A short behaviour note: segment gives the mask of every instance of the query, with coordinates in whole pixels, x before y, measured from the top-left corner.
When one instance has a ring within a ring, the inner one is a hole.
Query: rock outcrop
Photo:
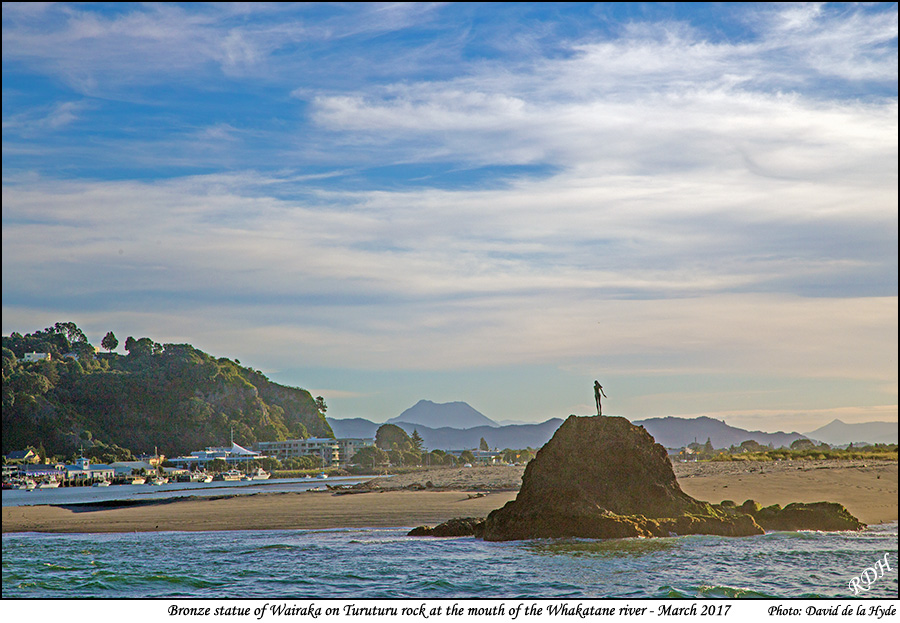
[[[825,502],[811,504],[793,503],[783,509],[777,505],[764,508],[749,499],[738,508],[732,501],[716,505],[694,499],[681,490],[666,452],[643,427],[634,425],[622,417],[584,417],[570,416],[525,469],[520,490],[515,500],[492,512],[484,521],[472,518],[451,520],[434,528],[416,528],[410,536],[478,536],[491,541],[578,537],[587,538],[655,537],[696,534],[743,536],[762,534],[767,530],[858,530],[865,527],[841,505]]]
[[[571,416],[528,465],[523,476],[523,483],[517,498],[487,517],[484,534],[486,540],[508,540],[562,537],[607,538],[643,536],[667,536],[671,534],[716,534],[734,536],[760,534],[765,531],[747,514],[731,513],[688,496],[679,486],[665,449],[654,441],[646,430],[620,417],[581,417]]]
[[[415,528],[408,533],[408,536],[456,537],[463,536],[474,536],[478,537],[482,536],[485,522],[484,518],[454,518],[433,528],[424,526]]]
[[[806,530],[829,531],[854,531],[863,529],[867,526],[854,517],[842,504],[827,502],[805,503],[792,503],[783,508],[776,504],[762,509],[750,499],[740,507],[750,514],[760,526],[769,531],[787,531]]]

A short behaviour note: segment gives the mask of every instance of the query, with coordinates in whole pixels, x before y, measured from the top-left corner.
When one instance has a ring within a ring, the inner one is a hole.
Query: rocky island
[[[695,499],[681,490],[665,450],[643,427],[633,425],[626,418],[601,416],[581,417],[569,417],[525,469],[520,490],[516,499],[493,511],[482,521],[471,518],[452,520],[435,528],[417,528],[409,534],[416,536],[448,536],[473,535],[492,541],[574,537],[579,538],[657,537],[696,534],[743,536],[761,534],[767,530],[858,530],[866,528],[841,505],[827,502],[761,508],[750,499],[739,507],[733,504],[713,504]]]

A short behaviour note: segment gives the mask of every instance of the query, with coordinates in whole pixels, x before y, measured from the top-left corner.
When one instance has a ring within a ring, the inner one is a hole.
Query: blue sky
[[[107,333],[189,343],[325,397],[332,417],[386,420],[420,400],[465,401],[495,420],[538,421],[593,411],[591,384],[599,378],[609,397],[606,410],[631,418],[708,415],[748,429],[809,431],[830,421],[897,421],[897,3],[785,4],[618,3],[302,4],[4,3],[3,8],[3,334],[74,320],[96,344]]]

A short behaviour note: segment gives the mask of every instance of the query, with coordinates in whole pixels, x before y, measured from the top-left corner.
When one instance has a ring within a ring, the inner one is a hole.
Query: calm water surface
[[[541,540],[492,544],[472,538],[437,539],[405,537],[406,528],[370,529],[199,532],[55,535],[27,533],[2,536],[2,598],[334,598],[432,598],[749,597],[782,598],[851,597],[847,582],[887,554],[892,571],[873,585],[866,597],[897,597],[897,522],[854,533],[784,532],[744,538],[693,536],[655,539],[579,540]]]
[[[200,496],[238,495],[266,492],[298,492],[330,485],[346,485],[369,480],[371,477],[333,477],[325,479],[311,478],[296,478],[274,479],[262,481],[244,481],[200,483],[168,483],[164,485],[113,485],[106,487],[62,487],[54,489],[14,490],[2,490],[2,506],[38,505],[49,504],[55,505],[84,504],[116,500],[154,500],[178,497]]]

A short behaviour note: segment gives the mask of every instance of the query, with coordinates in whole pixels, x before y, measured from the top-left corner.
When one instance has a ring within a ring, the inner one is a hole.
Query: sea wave
[[[887,554],[892,570],[897,568],[897,522],[858,533],[782,532],[744,538],[706,536],[605,540],[567,539],[496,543],[467,538],[445,540],[407,538],[401,529],[304,530],[51,535],[22,533],[3,535],[2,597],[209,598],[239,596],[246,598],[550,598],[567,599],[600,597],[637,598],[743,598],[747,599],[849,597],[848,580]],[[897,597],[897,571],[872,585],[866,597]]]

